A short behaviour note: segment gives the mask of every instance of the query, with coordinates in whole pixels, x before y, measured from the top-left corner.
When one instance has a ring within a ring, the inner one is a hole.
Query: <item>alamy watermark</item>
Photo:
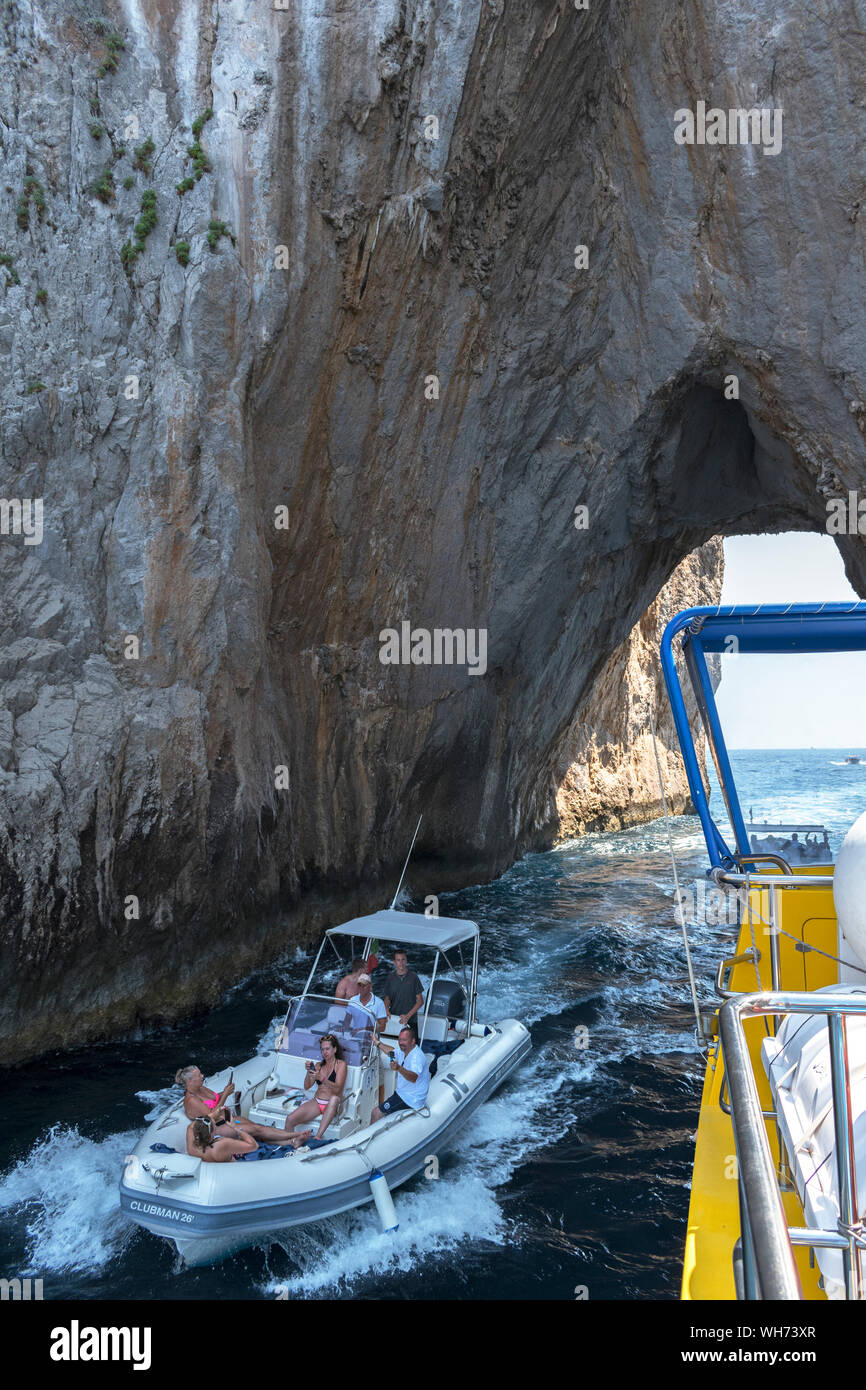
[[[0,536],[23,535],[25,545],[40,545],[43,538],[43,498],[34,499],[0,498]]]
[[[781,108],[707,108],[706,102],[699,100],[693,113],[689,108],[678,109],[674,114],[675,125],[674,138],[676,143],[682,145],[762,145],[764,155],[778,156],[782,147],[782,122],[783,112]]]
[[[20,1278],[16,1277],[12,1279],[0,1278],[0,1301],[26,1301],[43,1299],[43,1279]]]
[[[685,923],[725,926],[736,926],[742,921],[748,910],[748,895],[745,888],[724,888],[703,880],[696,880],[691,884],[680,888],[674,895],[675,913],[678,920],[682,919]]]
[[[469,675],[485,675],[487,668],[487,629],[439,629],[414,628],[408,620],[401,623],[399,632],[394,628],[383,629],[379,634],[380,649],[379,658],[382,665],[444,665],[467,666]]]
[[[866,498],[861,499],[856,491],[852,490],[847,493],[847,498],[831,498],[826,501],[827,518],[826,529],[829,535],[866,535]]]

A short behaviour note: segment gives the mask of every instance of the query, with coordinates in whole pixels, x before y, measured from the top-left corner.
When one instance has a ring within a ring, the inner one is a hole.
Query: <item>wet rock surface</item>
[[[826,495],[858,486],[864,474],[863,37],[854,4],[842,3],[829,19],[803,4],[698,6],[408,0],[298,0],[289,7],[190,0],[10,0],[2,5],[0,267],[1,495],[45,500],[42,544],[0,536],[0,753],[1,1059],[10,1060],[210,1003],[217,989],[338,911],[381,905],[422,811],[414,881],[429,893],[492,874],[557,833],[556,787],[567,733],[587,715],[601,674],[682,558],[715,534],[824,527]],[[675,145],[674,112],[699,101],[784,108],[783,150]],[[378,632],[406,620],[422,628],[487,629],[487,673],[451,666],[382,666]],[[852,583],[863,588],[862,542],[840,538]],[[724,399],[724,377],[738,375],[739,400]]]

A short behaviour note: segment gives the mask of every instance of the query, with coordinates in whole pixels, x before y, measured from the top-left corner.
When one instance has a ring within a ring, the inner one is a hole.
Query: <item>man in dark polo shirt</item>
[[[423,1004],[423,992],[420,980],[416,973],[408,969],[407,953],[399,948],[394,954],[394,968],[383,985],[382,994],[385,1007],[389,1015],[398,1015],[402,1025],[409,1024],[418,1027],[417,1014]]]

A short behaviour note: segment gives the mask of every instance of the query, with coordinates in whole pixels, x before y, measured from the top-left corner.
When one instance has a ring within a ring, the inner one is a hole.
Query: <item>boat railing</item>
[[[846,1024],[847,1014],[866,1015],[866,995],[838,992],[831,997],[807,992],[769,991],[730,998],[720,1007],[719,1026],[735,1141],[742,1238],[743,1295],[746,1299],[799,1300],[803,1295],[794,1253],[794,1245],[840,1250],[843,1260],[846,1299],[858,1299],[863,1288],[861,1260],[866,1243],[859,1219]],[[747,1018],[784,1014],[826,1015],[828,1028],[839,1218],[836,1231],[789,1227],[743,1025]]]
[[[834,879],[828,874],[765,874],[748,872],[738,873],[715,867],[709,874],[714,883],[740,887],[770,887],[783,889],[832,888]]]
[[[776,864],[783,874],[793,877],[793,873],[790,863],[780,855],[770,852],[755,854],[739,854],[735,856],[737,864],[741,867],[745,864],[770,862]]]
[[[719,996],[726,999],[739,996],[743,992],[731,991],[727,987],[730,981],[728,977],[733,968],[742,964],[759,964],[762,958],[761,950],[750,948],[743,952],[721,960],[717,969],[715,984],[716,991]]]
[[[776,991],[782,988],[778,917],[780,911],[775,889],[832,889],[834,879],[828,875],[760,874],[752,873],[738,874],[715,868],[709,876],[718,886],[725,885],[746,888],[747,892],[753,887],[769,888],[769,920],[758,919],[768,938],[770,964],[771,988]],[[726,962],[721,963],[715,981],[717,993],[724,998],[731,998],[733,992],[726,988],[725,973]],[[737,957],[727,963],[732,966],[741,963]],[[756,966],[761,957],[759,951],[755,960]]]

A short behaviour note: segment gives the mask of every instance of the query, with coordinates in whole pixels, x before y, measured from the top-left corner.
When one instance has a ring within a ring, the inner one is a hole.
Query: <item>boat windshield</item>
[[[282,1031],[277,1051],[308,1060],[321,1061],[320,1041],[324,1035],[331,1034],[337,1039],[340,1053],[350,1066],[364,1065],[369,1057],[374,1026],[374,1016],[361,1005],[326,997],[308,995],[292,1004],[287,1025]]]

